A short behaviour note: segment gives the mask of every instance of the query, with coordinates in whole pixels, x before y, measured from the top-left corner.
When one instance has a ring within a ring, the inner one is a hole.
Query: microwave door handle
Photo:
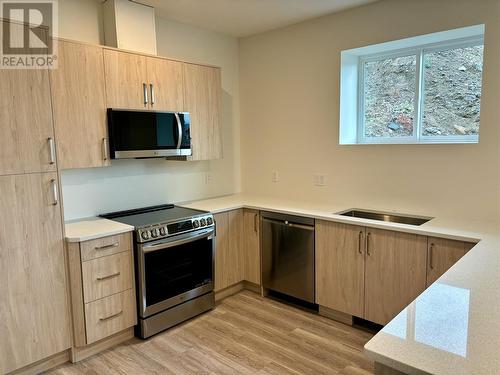
[[[174,114],[177,122],[178,132],[178,139],[176,148],[179,149],[181,148],[182,141],[183,135],[183,130],[179,114],[176,111]]]

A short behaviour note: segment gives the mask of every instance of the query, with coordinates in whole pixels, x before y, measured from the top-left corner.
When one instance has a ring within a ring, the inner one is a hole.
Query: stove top
[[[165,205],[153,206],[123,211],[114,212],[100,215],[101,217],[134,226],[137,234],[137,242],[144,242],[150,240],[154,240],[207,227],[213,226],[213,217],[209,212],[175,206],[170,203]]]

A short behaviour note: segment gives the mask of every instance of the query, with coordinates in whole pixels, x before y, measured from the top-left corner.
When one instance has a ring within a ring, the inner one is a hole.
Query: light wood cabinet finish
[[[184,90],[183,67],[183,63],[175,61],[171,61],[158,58],[147,58],[147,66],[148,84],[153,86],[153,93],[150,86],[148,87],[150,96],[150,108],[155,110],[170,111],[175,111],[180,112],[184,110]]]
[[[134,325],[137,323],[135,293],[133,289],[128,290],[87,304],[85,306],[85,317],[87,337],[87,345],[114,334]]]
[[[193,154],[190,160],[203,160],[218,159],[222,158],[221,123],[221,99],[222,95],[221,82],[221,74],[219,68],[208,67],[191,64],[184,64],[185,100],[185,110],[190,113],[191,124],[190,128],[191,133]]]
[[[444,239],[442,238],[428,237],[427,275],[427,287],[435,281],[471,249],[476,244],[459,241]]]
[[[52,180],[58,181],[56,173],[36,173],[0,177],[0,261],[0,335],[1,339],[0,352],[0,373],[7,373],[63,351],[70,347],[70,325],[67,299],[65,261],[63,246],[61,214],[59,205],[53,205]],[[31,87],[36,92],[38,88]]]
[[[116,254],[91,260],[82,263],[82,268],[84,299],[85,303],[91,302],[104,297],[132,288],[134,279],[133,271],[132,256],[131,251],[128,251]]]
[[[366,237],[365,288],[365,310],[364,319],[380,324],[386,324],[423,291],[426,285],[426,271],[427,237],[411,234],[370,228],[366,228]]]
[[[47,70],[27,69],[0,69],[0,133],[0,175],[55,171],[56,156],[51,151],[51,145],[49,139],[54,140],[50,94],[49,76]],[[52,151],[55,153],[55,146]]]
[[[106,107],[111,108],[144,110],[148,108],[148,104],[144,104],[144,100],[143,84],[148,84],[147,79],[146,57],[141,55],[113,50],[104,49],[105,83],[106,81]]]
[[[315,228],[316,301],[319,305],[355,316],[362,317],[364,313],[365,263],[365,228],[363,227],[332,222],[317,220]]]
[[[132,249],[132,232],[116,235],[115,235],[82,242],[80,243],[81,251],[81,260],[84,261],[110,255]]]
[[[250,209],[243,209],[243,235],[244,279],[257,285],[261,285],[261,268],[260,245],[260,222],[259,211]]]
[[[243,279],[243,248],[242,244],[243,226],[243,211],[240,209],[214,215],[217,229],[216,244],[215,275],[215,291],[219,291],[242,281]]]
[[[107,143],[107,133],[104,64],[102,48],[83,44],[60,41],[58,48],[58,68],[50,72],[53,109],[58,158],[60,169],[101,167],[110,165],[109,154]]]

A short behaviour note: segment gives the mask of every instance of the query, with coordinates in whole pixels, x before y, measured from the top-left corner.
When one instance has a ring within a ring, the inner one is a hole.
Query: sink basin
[[[398,223],[418,226],[423,224],[434,218],[430,217],[418,216],[399,214],[377,211],[358,209],[350,209],[345,211],[340,212],[336,213],[343,216],[348,216],[352,217],[368,219],[382,221]]]

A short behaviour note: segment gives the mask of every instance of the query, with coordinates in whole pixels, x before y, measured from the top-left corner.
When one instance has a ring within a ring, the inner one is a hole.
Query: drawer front
[[[80,246],[81,248],[81,255],[82,261],[84,261],[110,255],[132,249],[132,235],[129,231],[129,233],[119,234],[121,235],[110,236],[88,241],[81,242]]]
[[[84,296],[84,302],[86,303],[124,291],[133,288],[134,282],[132,256],[132,251],[127,251],[121,253],[95,259],[88,261],[82,263],[82,276]]]
[[[135,294],[134,289],[130,289],[121,293],[113,295],[91,303],[85,304],[85,316],[86,328],[87,344],[90,344],[128,328],[134,326],[137,322],[136,313]]]

